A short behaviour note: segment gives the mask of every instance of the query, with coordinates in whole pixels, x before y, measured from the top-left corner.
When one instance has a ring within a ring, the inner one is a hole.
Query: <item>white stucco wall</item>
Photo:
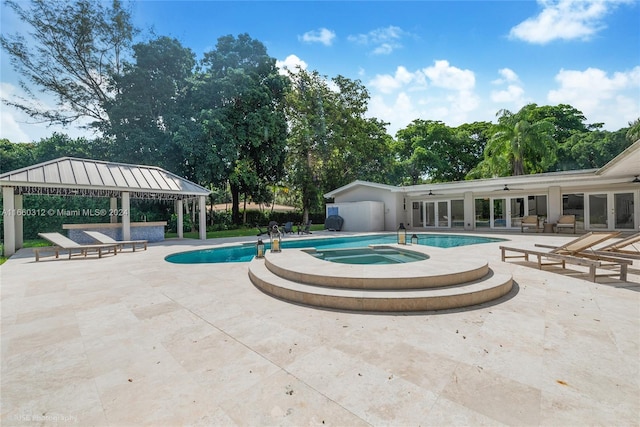
[[[338,209],[338,215],[345,220],[341,231],[363,232],[384,231],[384,203],[372,201],[361,201],[359,202],[347,202],[327,204],[327,215],[334,209]]]
[[[328,204],[327,207],[347,202],[381,202],[383,205],[383,222],[380,228],[370,231],[396,231],[400,222],[407,223],[406,214],[403,210],[403,197],[402,193],[389,191],[388,189],[365,186],[358,186],[343,192],[334,198],[334,204]]]

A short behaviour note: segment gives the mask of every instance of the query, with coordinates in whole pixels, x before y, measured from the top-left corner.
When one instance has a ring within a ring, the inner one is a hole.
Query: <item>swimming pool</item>
[[[172,263],[183,264],[213,263],[250,262],[255,254],[255,242],[225,247],[205,249],[184,252],[168,255],[165,260]],[[332,249],[359,248],[377,245],[394,244],[398,242],[395,234],[373,235],[323,238],[313,239],[282,239],[282,249],[293,248],[321,248]],[[445,248],[502,241],[506,239],[459,235],[418,234],[418,245],[431,246]],[[269,248],[269,244],[265,243],[266,248]]]

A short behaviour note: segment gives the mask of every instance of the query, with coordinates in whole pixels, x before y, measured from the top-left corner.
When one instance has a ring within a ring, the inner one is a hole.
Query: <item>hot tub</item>
[[[353,248],[343,249],[308,249],[303,251],[316,258],[335,263],[373,265],[399,264],[425,260],[430,257],[425,254],[397,248],[384,246],[376,246],[372,247]]]

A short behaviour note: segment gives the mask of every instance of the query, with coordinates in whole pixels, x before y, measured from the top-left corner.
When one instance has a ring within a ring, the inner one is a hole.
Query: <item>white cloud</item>
[[[34,122],[34,120],[25,113],[15,108],[0,103],[0,138],[7,139],[12,142],[34,142],[44,138],[48,138],[55,132],[65,134],[73,138],[85,137],[90,139],[96,136],[92,131],[79,128],[80,126],[89,124],[89,120],[78,120],[77,126],[69,127],[64,127],[60,125],[54,125],[50,126],[45,123]],[[13,100],[24,99],[26,95],[22,89],[9,83],[3,82],[0,85],[0,99],[5,100]],[[40,95],[37,101],[31,104],[32,106],[44,109],[51,109],[55,102],[50,96]]]
[[[430,79],[432,85],[448,89],[461,91],[474,89],[475,84],[475,76],[473,72],[469,70],[463,70],[450,65],[448,61],[444,60],[436,60],[434,66],[423,69],[424,74]]]
[[[283,61],[277,60],[276,63],[276,67],[278,67],[280,74],[285,75],[287,74],[287,70],[295,73],[298,68],[306,70],[308,65],[307,63],[294,54],[290,54]]]
[[[491,91],[490,98],[494,103],[501,104],[504,109],[506,104],[510,104],[509,108],[513,107],[514,110],[518,110],[527,103],[527,101],[524,96],[524,90],[520,82],[518,75],[512,70],[508,68],[503,68],[498,71],[501,77],[491,82],[494,85],[507,85],[506,88]]]
[[[491,100],[496,103],[503,104],[509,103],[514,104],[518,107],[521,107],[525,105],[524,98],[524,90],[522,87],[515,85],[508,85],[506,89],[494,91],[491,92]]]
[[[423,76],[420,75],[420,71],[413,73],[409,72],[404,66],[398,66],[394,75],[385,74],[381,75],[377,75],[374,79],[370,81],[369,85],[377,89],[381,92],[387,94],[391,93],[395,90],[407,85],[413,81],[417,81],[424,80]]]
[[[562,70],[555,76],[555,80],[559,84],[559,88],[548,92],[547,99],[552,104],[568,104],[583,112],[588,119],[593,118],[598,122],[605,122],[607,130],[617,130],[628,125],[628,123],[640,117],[640,106],[638,102],[638,89],[640,85],[640,65],[627,72],[616,72],[611,75],[604,71],[596,68],[589,68],[583,71],[571,70]]]
[[[472,112],[479,110],[480,100],[475,91],[475,74],[469,70],[463,70],[450,65],[446,60],[435,61],[433,66],[417,70],[413,72],[402,66],[398,66],[394,74],[377,75],[367,85],[373,88],[368,114],[391,123],[388,129],[390,134],[394,134],[414,120],[419,118],[442,121],[448,125],[454,126],[467,122]]]
[[[320,43],[326,46],[331,46],[336,36],[335,32],[325,28],[319,28],[321,29],[309,31],[303,34],[299,39],[307,43]]]
[[[494,80],[492,83],[495,84],[502,84],[506,82],[519,82],[519,78],[516,73],[512,70],[508,68],[503,68],[498,71],[502,78]]]
[[[402,47],[400,40],[408,34],[399,27],[395,26],[390,26],[388,27],[375,29],[366,34],[348,35],[348,41],[358,44],[368,46],[373,46],[372,53],[378,55],[387,55],[391,53],[395,50]]]
[[[537,0],[543,8],[539,15],[526,20],[512,28],[509,35],[513,38],[536,44],[545,44],[557,39],[567,40],[578,39],[588,39],[596,33],[606,27],[603,20],[606,15],[620,3],[629,3],[633,0],[611,0],[607,1],[597,0]]]

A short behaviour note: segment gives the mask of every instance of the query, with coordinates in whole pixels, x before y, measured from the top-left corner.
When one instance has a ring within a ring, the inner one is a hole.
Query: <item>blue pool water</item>
[[[256,250],[254,242],[220,248],[205,249],[178,253],[167,256],[165,260],[172,263],[184,264],[207,263],[247,262],[252,260]],[[366,247],[370,245],[380,245],[397,243],[397,238],[395,234],[385,234],[383,235],[375,235],[311,239],[301,240],[297,239],[287,240],[286,238],[282,240],[282,248],[307,248],[312,247],[316,248],[337,249]],[[504,241],[506,239],[459,235],[444,235],[418,234],[419,245],[447,248],[476,244]],[[269,249],[269,244],[265,242],[265,247]]]

